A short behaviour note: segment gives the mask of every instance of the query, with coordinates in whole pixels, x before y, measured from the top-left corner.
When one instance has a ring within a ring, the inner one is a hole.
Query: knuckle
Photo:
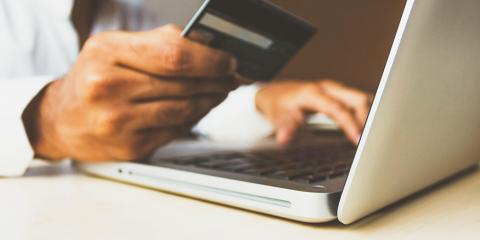
[[[161,29],[166,32],[175,33],[179,33],[181,32],[181,28],[178,26],[174,24],[167,24],[163,26],[162,25]]]
[[[99,50],[105,49],[108,44],[110,41],[111,37],[111,33],[105,33],[107,32],[103,33],[99,33],[88,38],[83,47],[83,50],[86,51],[93,51],[95,52]]]
[[[314,85],[316,84],[310,83],[304,83],[302,87],[302,94],[309,96],[316,95],[319,93],[317,86]]]
[[[87,39],[83,46],[83,51],[96,51],[97,49],[101,49],[103,45],[103,43],[97,35],[93,36],[92,36]]]
[[[83,46],[81,50],[80,57],[85,58],[89,60],[94,60],[102,62],[111,64],[115,62],[116,58],[115,53],[116,48],[118,48],[118,37],[116,33],[112,32],[102,32],[104,33],[99,33],[93,36],[89,37]]]
[[[84,80],[85,87],[83,89],[83,97],[85,101],[90,102],[96,102],[103,99],[107,98],[110,92],[112,85],[113,81],[103,74],[94,72],[95,73],[90,73],[85,76],[83,80]]]
[[[333,80],[329,79],[324,79],[326,80],[322,80],[316,84],[319,89],[323,91],[335,84],[337,84],[337,82]]]
[[[83,80],[84,80],[85,87],[83,89],[83,98],[88,102],[94,102],[100,99],[103,91],[103,89],[101,89],[101,83],[103,80],[103,76],[99,74],[95,73],[90,73],[85,76]]]
[[[179,45],[177,44],[171,44],[169,45],[164,47],[163,50],[163,67],[168,71],[177,73],[180,72],[184,71],[190,68],[191,64],[192,57],[190,53]]]
[[[112,136],[118,134],[123,128],[124,123],[125,124],[126,120],[125,116],[122,114],[118,112],[107,112],[109,113],[105,113],[99,117],[97,124],[96,131],[96,135],[101,136]]]

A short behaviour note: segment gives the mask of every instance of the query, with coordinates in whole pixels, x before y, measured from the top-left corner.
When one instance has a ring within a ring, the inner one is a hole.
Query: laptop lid
[[[480,102],[480,26],[480,1],[476,0],[408,0],[369,117],[341,198],[338,213],[339,220],[347,224],[407,196],[478,162],[480,158],[480,110],[478,106]]]

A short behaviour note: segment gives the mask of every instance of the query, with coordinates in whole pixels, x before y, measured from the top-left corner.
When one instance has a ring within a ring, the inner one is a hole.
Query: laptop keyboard
[[[266,150],[251,152],[233,152],[194,156],[177,158],[166,160],[161,160],[162,164],[171,164],[179,166],[186,166],[217,171],[259,176],[259,177],[290,181],[306,184],[315,184],[326,180],[346,176],[348,173],[355,153],[355,149],[352,145],[347,144],[325,147],[306,147],[278,150]]]

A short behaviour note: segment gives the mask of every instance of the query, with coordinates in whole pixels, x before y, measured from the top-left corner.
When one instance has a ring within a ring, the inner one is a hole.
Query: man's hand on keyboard
[[[273,124],[277,130],[276,137],[277,141],[282,144],[287,144],[293,137],[296,131],[305,121],[306,115],[310,113],[323,113],[335,121],[345,133],[350,141],[357,144],[371,105],[372,96],[359,90],[351,88],[337,82],[330,80],[308,81],[290,80],[274,82],[266,85],[257,93],[256,100],[257,107]]]

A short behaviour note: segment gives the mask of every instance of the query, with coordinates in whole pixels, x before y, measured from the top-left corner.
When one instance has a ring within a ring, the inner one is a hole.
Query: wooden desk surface
[[[480,170],[449,181],[392,206],[350,226],[344,226],[337,222],[312,225],[299,223],[164,193],[86,176],[71,169],[68,164],[50,166],[35,162],[26,177],[14,179],[0,179],[0,239],[127,239],[296,239],[457,239],[480,239]]]

